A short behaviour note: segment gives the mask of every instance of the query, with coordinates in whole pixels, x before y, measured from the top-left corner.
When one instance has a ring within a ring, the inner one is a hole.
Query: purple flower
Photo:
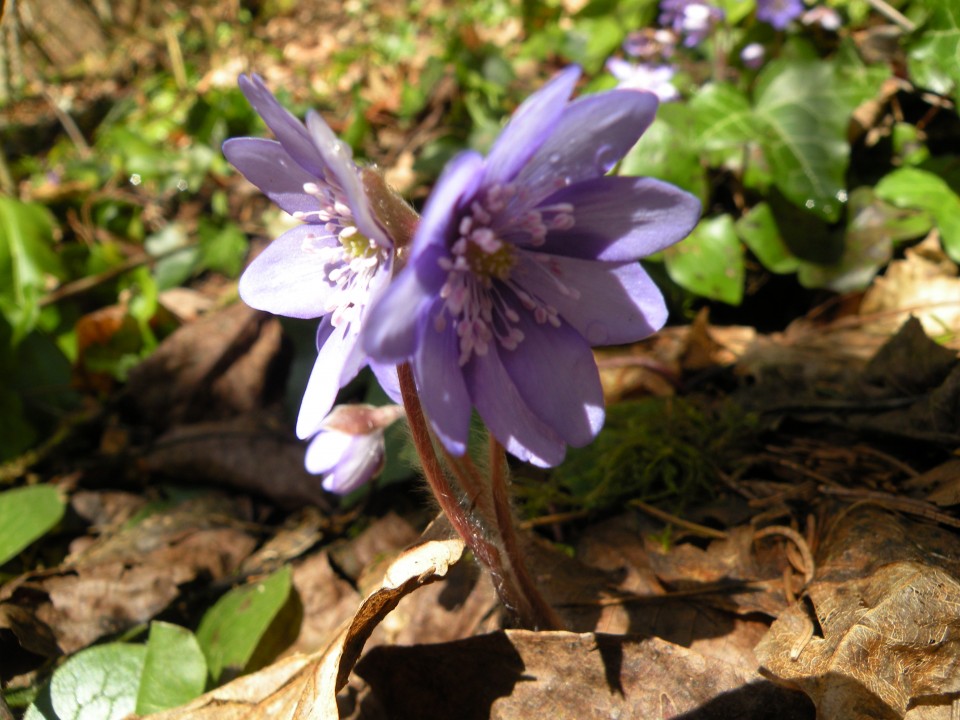
[[[758,20],[765,22],[778,30],[783,30],[793,20],[800,16],[804,11],[804,5],[802,0],[757,0],[757,6],[756,15]]]
[[[545,467],[561,462],[567,445],[582,446],[593,439],[604,421],[603,395],[591,346],[634,342],[662,327],[667,313],[661,294],[636,259],[677,242],[693,228],[699,215],[699,202],[689,194],[655,179],[605,176],[652,122],[658,102],[652,93],[616,90],[567,101],[581,73],[569,67],[522,104],[485,159],[475,151],[461,154],[445,169],[425,207],[408,263],[372,311],[364,330],[364,348],[381,362],[410,360],[422,403],[436,434],[452,454],[465,452],[472,406],[493,434],[513,455]]]
[[[636,64],[618,58],[612,57],[606,61],[606,68],[618,81],[617,89],[644,90],[654,93],[662,103],[677,99],[680,95],[670,81],[676,72],[670,65],[654,65],[642,63]]]
[[[353,162],[350,151],[315,112],[308,113],[306,126],[284,109],[257,76],[240,76],[239,85],[246,97],[278,139],[238,138],[227,140],[222,149],[230,162],[286,212],[305,222],[277,238],[251,263],[240,279],[239,294],[251,307],[294,318],[322,318],[317,334],[318,355],[305,392],[297,423],[297,433],[302,439],[314,435],[332,406],[337,393],[368,361],[357,340],[368,307],[387,288],[395,266],[393,241],[372,210],[363,173]],[[391,397],[396,397],[396,368],[370,363]]]
[[[661,0],[659,21],[663,26],[670,27],[677,33],[685,36],[684,45],[688,47],[694,47],[704,40],[709,34],[715,24],[723,20],[724,14],[721,9],[707,3],[696,0]]]
[[[766,55],[766,49],[759,43],[750,43],[741,50],[740,58],[746,68],[755,70],[762,66]]]
[[[323,474],[322,487],[328,491],[339,494],[347,494],[357,489],[377,475],[383,468],[385,456],[384,429],[404,415],[402,408],[395,406],[372,407],[365,405],[348,405],[335,408],[324,420],[318,433],[311,441],[306,451],[305,462],[307,470],[314,474]]]

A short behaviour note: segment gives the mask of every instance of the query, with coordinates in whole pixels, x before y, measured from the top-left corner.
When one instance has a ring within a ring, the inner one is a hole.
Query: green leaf
[[[262,581],[239,587],[227,592],[204,616],[197,631],[197,638],[206,657],[210,674],[214,682],[218,682],[225,672],[233,676],[243,672],[254,655],[267,630],[290,596],[292,585],[290,567],[283,567]]]
[[[243,267],[243,263],[249,246],[246,236],[240,228],[231,222],[220,228],[209,222],[201,222],[198,232],[200,243],[199,269],[207,269],[222,273],[231,277],[238,276]]]
[[[801,263],[797,279],[806,287],[826,288],[842,293],[861,290],[867,287],[880,268],[892,258],[893,240],[898,211],[877,199],[870,188],[861,187],[854,192],[850,200],[849,222],[843,240],[843,251],[837,262],[827,265],[819,265],[811,263]]]
[[[622,161],[619,170],[620,175],[654,177],[674,184],[694,194],[705,204],[708,198],[708,188],[705,170],[701,164],[694,133],[694,117],[689,107],[682,104],[676,103],[661,105],[656,119]]]
[[[960,93],[956,93],[960,85],[960,8],[954,0],[926,0],[925,5],[929,11],[928,22],[916,32],[915,39],[908,53],[908,69],[912,80],[918,85],[944,95],[955,93],[954,100],[960,100]]]
[[[146,654],[145,646],[119,643],[112,643],[88,648],[75,654],[53,673],[49,687],[27,711],[25,718],[51,720],[119,720],[134,712],[139,682]]]
[[[691,100],[689,104],[694,113],[694,136],[702,149],[710,151],[742,146],[757,139],[757,130],[753,118],[753,111],[746,96],[734,86],[724,83],[711,83],[703,87]]]
[[[941,241],[945,251],[951,259],[960,263],[960,198],[943,179],[932,173],[915,168],[901,168],[885,176],[875,187],[877,196],[898,207],[915,208],[928,211],[932,215],[941,235]]]
[[[12,340],[15,345],[36,325],[39,314],[38,301],[45,287],[48,275],[63,278],[63,270],[59,259],[53,250],[54,219],[41,204],[21,202],[15,199],[0,195],[0,311],[8,320],[14,331]]]
[[[197,639],[187,628],[155,620],[150,626],[146,655],[137,695],[136,710],[137,714],[147,714],[183,705],[204,692],[207,676],[207,664]]]
[[[7,491],[0,494],[0,565],[5,563],[57,525],[64,513],[65,503],[56,488],[48,485],[36,485]]]
[[[799,265],[799,260],[790,251],[784,243],[769,205],[761,202],[737,221],[735,227],[737,234],[767,270],[777,274],[788,274],[796,271]]]
[[[703,297],[722,301],[732,305],[739,305],[742,299],[745,270],[741,245],[735,231],[734,223],[730,215],[723,215],[715,218],[702,220],[686,239],[664,251],[666,269],[671,279],[683,287]]]
[[[838,220],[846,198],[845,177],[849,161],[849,147],[846,136],[849,118],[854,108],[874,91],[879,83],[880,74],[853,67],[839,69],[829,62],[779,62],[769,64],[758,78],[755,111],[765,154],[772,168],[775,183],[784,195],[799,207],[803,207],[830,222]]]

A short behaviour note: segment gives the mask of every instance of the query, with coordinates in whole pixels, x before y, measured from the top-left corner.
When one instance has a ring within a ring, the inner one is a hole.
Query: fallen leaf
[[[954,534],[932,525],[913,522],[874,508],[861,506],[839,517],[822,545],[817,577],[807,590],[807,598],[791,607],[776,620],[756,651],[767,675],[804,690],[817,706],[820,718],[903,718],[912,706],[949,708],[960,686],[960,593],[958,545]]]

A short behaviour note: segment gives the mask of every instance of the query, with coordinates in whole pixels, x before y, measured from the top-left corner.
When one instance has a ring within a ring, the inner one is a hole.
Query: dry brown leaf
[[[53,652],[72,653],[109,634],[120,632],[154,617],[179,595],[179,586],[202,574],[216,581],[233,573],[255,545],[254,539],[236,527],[234,504],[221,497],[206,497],[184,503],[170,510],[154,514],[137,524],[83,545],[83,550],[73,555],[57,570],[19,578],[0,588],[0,627],[10,628],[24,647],[44,655]],[[56,648],[49,647],[51,634],[56,640]]]
[[[817,705],[821,718],[901,718],[918,702],[931,709],[950,707],[949,695],[960,691],[960,559],[955,535],[937,527],[913,522],[867,506],[840,517],[824,542],[817,578],[808,589],[808,599],[784,611],[756,650],[767,674],[803,689]]]
[[[354,615],[336,634],[325,650],[311,655],[298,655],[284,659],[259,672],[245,676],[200,697],[183,707],[149,716],[154,720],[252,720],[268,717],[280,720],[332,720],[338,718],[337,692],[344,687],[365,643],[379,623],[410,593],[443,577],[460,558],[465,547],[458,537],[450,538],[449,524],[439,519],[428,528],[421,541],[400,554],[387,568],[379,587],[367,596]]]
[[[456,718],[460,720],[526,720],[533,718],[633,718],[652,719],[680,717],[696,720],[739,718],[789,720],[808,720],[813,716],[803,697],[765,682],[760,676],[659,639],[586,633],[505,631],[439,645],[377,647],[358,664],[357,673],[369,683],[372,693],[361,705],[359,718],[399,720],[433,718]]]

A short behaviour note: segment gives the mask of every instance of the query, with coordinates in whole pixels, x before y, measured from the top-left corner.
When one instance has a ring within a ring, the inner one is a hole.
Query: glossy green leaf
[[[203,693],[206,684],[207,666],[204,655],[194,634],[185,628],[164,622],[154,621],[150,627],[146,655],[137,697],[136,710],[137,714],[146,714],[182,705]]]
[[[771,209],[766,203],[760,203],[736,222],[735,228],[738,235],[766,269],[773,273],[784,274],[795,272],[799,265],[799,260],[792,254],[784,243]]]
[[[733,147],[738,148],[757,139],[757,132],[752,109],[746,96],[734,86],[724,83],[710,83],[702,88],[690,101],[690,106],[694,113],[694,127],[695,139],[703,150],[719,150]]]
[[[915,168],[901,168],[885,176],[876,186],[876,195],[898,207],[915,208],[928,211],[932,216],[940,232],[942,244],[946,253],[955,261],[960,262],[960,198],[943,179],[932,173]]]
[[[625,157],[620,165],[619,174],[629,176],[650,176],[672,183],[692,193],[706,204],[708,192],[706,174],[697,151],[694,130],[694,117],[689,107],[681,104],[666,104],[661,106],[656,119]]]
[[[774,181],[783,194],[799,207],[805,208],[830,223],[839,219],[846,196],[845,177],[849,161],[849,147],[846,134],[851,112],[861,101],[875,92],[882,75],[852,65],[841,69],[828,61],[809,62],[775,62],[766,67],[758,79],[755,103],[755,112],[765,154],[772,168]]]
[[[69,658],[53,674],[49,687],[26,712],[24,720],[120,720],[134,712],[138,688],[146,654],[145,646],[119,643],[113,643],[86,648]]]
[[[801,284],[807,287],[827,288],[841,293],[861,290],[867,287],[881,267],[888,263],[892,256],[897,210],[877,199],[870,188],[863,187],[856,190],[850,200],[849,214],[850,218],[843,240],[843,252],[835,263],[820,265],[809,263],[802,263],[799,269],[798,278]]]
[[[39,315],[38,301],[47,284],[48,276],[63,277],[63,270],[59,259],[53,249],[54,220],[49,212],[40,204],[23,202],[0,194],[0,311],[6,318],[13,329],[13,342],[17,343],[36,325]]]
[[[197,638],[206,657],[210,675],[215,683],[226,673],[233,675],[239,674],[246,668],[271,624],[289,598],[292,586],[290,567],[284,567],[263,580],[233,589],[223,596],[204,616],[197,631]]]
[[[60,521],[64,513],[65,503],[57,489],[48,485],[36,485],[6,491],[0,494],[0,565],[8,561],[49,531]]]
[[[918,85],[944,95],[954,94],[955,99],[960,98],[958,91],[960,87],[960,6],[953,0],[926,0],[924,6],[929,12],[927,22],[917,31],[908,55],[908,68],[912,80]]]
[[[664,251],[666,269],[672,280],[683,287],[703,297],[722,301],[732,305],[739,305],[742,299],[745,269],[742,248],[736,233],[733,220],[728,214],[702,221],[686,239]]]

